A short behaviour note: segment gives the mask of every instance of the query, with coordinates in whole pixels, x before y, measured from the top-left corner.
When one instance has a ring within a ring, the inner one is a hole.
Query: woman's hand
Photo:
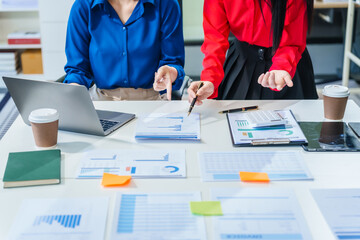
[[[171,100],[172,87],[172,83],[177,79],[178,73],[176,69],[176,68],[165,65],[159,68],[155,75],[153,86],[154,90],[157,91],[167,90],[167,100]]]
[[[211,96],[214,92],[214,86],[212,82],[207,81],[203,81],[204,85],[198,90],[198,87],[200,82],[196,81],[197,82],[192,82],[189,88],[188,87],[189,102],[193,102],[191,101],[197,96],[195,95],[199,96],[197,98],[196,105],[200,105],[203,103],[203,99],[204,100]]]
[[[293,85],[292,79],[290,75],[287,71],[281,70],[272,70],[274,71],[267,72],[260,75],[258,79],[258,83],[265,87],[278,90],[279,91],[281,91],[286,84],[288,87],[292,87]]]

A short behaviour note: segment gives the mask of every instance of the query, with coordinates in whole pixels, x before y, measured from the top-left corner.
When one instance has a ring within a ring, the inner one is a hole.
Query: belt
[[[273,55],[272,51],[272,47],[268,48],[260,46],[254,45],[248,44],[250,43],[240,41],[236,39],[235,40],[236,44],[239,44],[242,48],[246,48],[249,52],[251,56],[251,57],[255,57],[260,60],[262,61],[271,59]]]

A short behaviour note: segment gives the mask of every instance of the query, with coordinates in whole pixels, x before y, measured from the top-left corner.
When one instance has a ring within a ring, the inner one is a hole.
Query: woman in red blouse
[[[314,99],[318,98],[314,81],[314,75],[311,60],[306,48],[306,40],[307,32],[311,22],[313,7],[313,0],[243,0],[239,1],[229,0],[205,0],[204,4],[203,23],[205,38],[202,47],[202,51],[205,55],[203,62],[203,70],[201,74],[201,81],[204,81],[204,85],[197,93],[198,97],[197,104],[201,104],[205,98],[229,99]],[[188,89],[190,101],[194,98],[198,83],[194,82]],[[230,45],[228,39],[230,31],[235,35],[235,39]],[[226,51],[227,56],[225,61]]]

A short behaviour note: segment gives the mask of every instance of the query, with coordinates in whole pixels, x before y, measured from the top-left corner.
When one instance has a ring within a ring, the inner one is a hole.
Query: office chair
[[[188,76],[185,76],[182,84],[179,90],[172,91],[172,100],[181,100],[183,95],[185,91],[190,85],[193,80]],[[63,75],[63,76],[56,80],[56,82],[64,82],[65,78],[66,75]],[[93,83],[92,83],[91,87],[95,84]]]

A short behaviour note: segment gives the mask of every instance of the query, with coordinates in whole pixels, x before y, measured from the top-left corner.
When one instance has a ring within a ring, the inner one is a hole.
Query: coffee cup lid
[[[46,108],[40,108],[42,109],[37,109],[32,111],[29,116],[29,121],[35,123],[47,123],[55,121],[59,119],[59,114],[57,110],[56,109]]]
[[[323,91],[323,95],[330,97],[340,98],[349,96],[350,94],[350,92],[348,88],[344,86],[338,85],[328,85],[324,87]]]

